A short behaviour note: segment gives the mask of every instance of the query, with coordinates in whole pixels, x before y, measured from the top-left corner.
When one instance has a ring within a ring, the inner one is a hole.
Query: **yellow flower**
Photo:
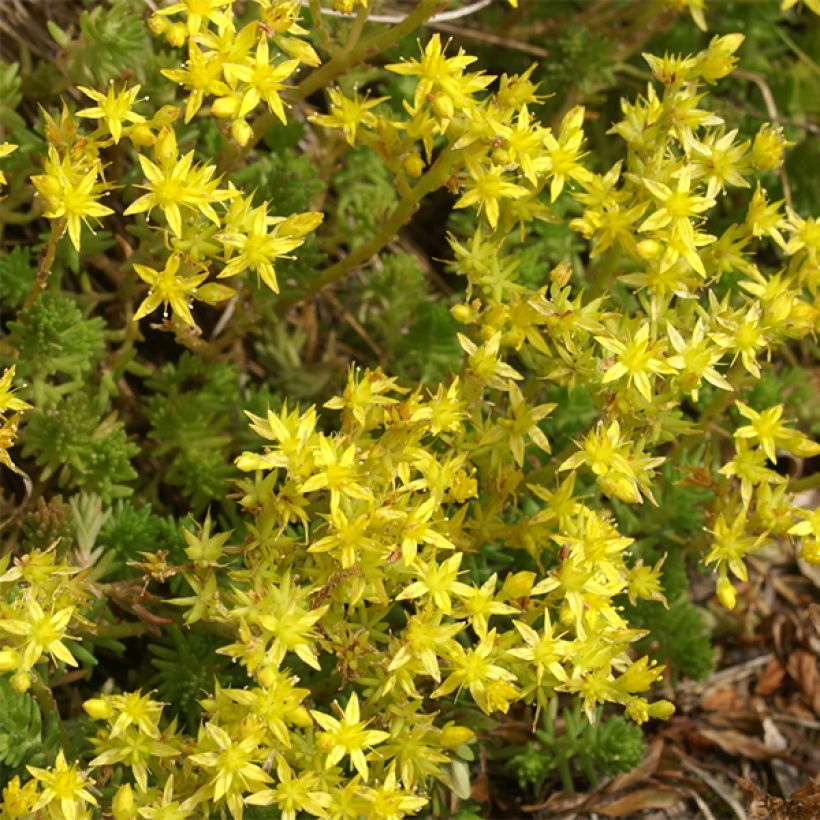
[[[253,61],[249,63],[225,63],[224,70],[226,79],[230,82],[240,81],[249,87],[244,91],[240,107],[234,116],[241,119],[257,106],[260,101],[265,101],[270,109],[284,125],[287,121],[284,105],[280,93],[284,87],[284,82],[299,66],[299,60],[287,60],[277,65],[270,64],[269,41],[264,35],[259,41]]]
[[[550,131],[545,133],[543,142],[547,152],[547,157],[534,163],[539,171],[547,171],[552,177],[550,195],[553,202],[557,199],[568,180],[575,180],[583,184],[591,179],[591,172],[582,166],[580,160],[586,155],[581,150],[584,137],[582,126],[586,110],[581,106],[576,106],[565,115],[562,121],[557,139]]]
[[[478,205],[478,211],[486,216],[489,225],[493,228],[497,226],[499,215],[499,199],[515,199],[523,196],[528,192],[521,186],[509,181],[505,176],[503,167],[494,165],[486,166],[470,161],[468,165],[470,178],[465,185],[466,190],[455,204],[453,208],[463,208],[472,205]]]
[[[190,275],[178,275],[181,259],[180,254],[175,253],[170,255],[162,271],[143,265],[135,264],[134,269],[141,279],[150,285],[148,294],[134,314],[134,321],[139,320],[156,310],[160,305],[164,306],[163,318],[167,318],[167,309],[170,304],[175,316],[188,325],[196,325],[189,307],[189,299],[196,294],[199,286],[208,276],[207,272]]]
[[[241,222],[233,224],[230,229],[217,236],[225,248],[229,261],[218,275],[219,278],[231,277],[248,270],[254,270],[265,284],[275,293],[280,292],[273,264],[275,259],[284,257],[290,252],[303,244],[303,238],[287,236],[282,229],[282,219],[268,216],[267,202],[246,213]]]
[[[99,165],[95,164],[93,168],[79,167],[68,154],[62,158],[53,146],[49,146],[47,159],[44,166],[45,173],[33,176],[31,180],[40,195],[46,202],[45,216],[50,219],[64,219],[68,230],[69,236],[76,250],[80,250],[81,224],[91,218],[99,218],[113,213],[112,209],[100,204],[98,199],[109,186],[98,182]]]
[[[80,817],[85,817],[84,803],[97,807],[97,801],[88,790],[89,780],[76,768],[67,764],[64,751],[60,748],[53,768],[47,769],[31,766],[26,767],[33,778],[43,786],[43,791],[33,808],[35,812],[48,806],[53,816],[59,807],[59,816],[65,820],[76,820]]]
[[[348,143],[354,146],[358,126],[376,127],[378,120],[371,110],[389,97],[360,98],[358,90],[354,88],[352,97],[346,97],[340,89],[330,89],[328,93],[331,103],[330,114],[314,115],[310,118],[312,122],[327,128],[341,128]]]
[[[237,191],[229,189],[218,190],[219,180],[211,179],[216,169],[213,165],[194,166],[193,162],[194,152],[190,151],[180,159],[175,136],[171,128],[164,128],[154,147],[154,152],[159,161],[159,166],[142,154],[138,158],[147,181],[146,185],[140,186],[149,192],[137,198],[125,211],[125,215],[148,212],[157,207],[161,209],[174,235],[179,238],[182,234],[182,223],[181,208],[198,211],[216,225],[221,223],[211,203],[227,200],[239,195]]]
[[[676,371],[655,353],[656,344],[651,344],[649,338],[650,328],[648,323],[644,322],[630,342],[626,343],[612,337],[595,336],[596,340],[607,350],[618,356],[618,361],[608,367],[601,380],[604,385],[628,375],[629,386],[634,382],[640,394],[648,401],[652,401],[652,389],[649,377],[652,374],[670,374]]]
[[[137,124],[145,122],[145,117],[131,110],[136,101],[140,89],[139,85],[117,92],[113,83],[111,83],[106,94],[84,86],[78,86],[78,90],[99,104],[97,106],[83,109],[77,112],[76,116],[88,118],[104,119],[115,144],[119,142],[122,135],[123,124],[128,122]]]
[[[38,602],[29,597],[25,603],[25,617],[0,619],[0,629],[23,639],[21,643],[22,651],[21,663],[23,669],[28,669],[37,664],[45,653],[69,666],[78,666],[77,662],[63,641],[66,637],[66,628],[73,615],[73,607],[66,607],[46,614]]]
[[[745,508],[741,508],[730,525],[726,520],[723,513],[720,513],[715,521],[713,530],[706,530],[714,536],[710,551],[705,560],[706,565],[716,563],[719,571],[724,575],[727,569],[741,581],[748,581],[748,572],[743,559],[746,555],[759,549],[766,539],[766,533],[756,536],[746,535],[748,513]]]
[[[203,103],[205,95],[223,96],[229,94],[229,88],[221,78],[222,74],[223,62],[215,52],[203,52],[192,39],[189,43],[188,59],[182,68],[164,69],[161,73],[169,79],[183,86],[190,90],[185,110],[185,122],[189,122],[201,107]]]
[[[188,761],[195,766],[205,769],[210,780],[205,790],[216,801],[226,800],[233,817],[242,817],[243,793],[258,791],[263,784],[271,782],[272,778],[261,766],[265,753],[260,747],[260,736],[255,733],[250,733],[237,743],[226,730],[212,723],[208,723],[204,729],[204,743],[215,750],[190,755]]]
[[[339,720],[329,715],[313,710],[311,714],[324,731],[324,742],[328,749],[324,767],[329,768],[335,765],[346,756],[350,758],[352,764],[362,778],[366,782],[369,775],[366,752],[370,748],[383,742],[389,738],[389,732],[366,729],[368,721],[361,721],[359,700],[357,693],[353,691]]]
[[[302,811],[317,817],[327,817],[326,810],[331,801],[330,795],[322,789],[321,775],[314,771],[308,771],[295,776],[291,767],[282,756],[277,756],[276,773],[279,782],[275,788],[258,791],[245,799],[245,804],[260,806],[276,805],[281,813],[282,820],[295,820]]]

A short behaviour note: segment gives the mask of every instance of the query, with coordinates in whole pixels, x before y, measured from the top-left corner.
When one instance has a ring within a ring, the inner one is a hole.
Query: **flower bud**
[[[113,711],[110,702],[102,698],[95,698],[87,700],[83,704],[83,708],[90,717],[95,720],[105,720],[109,718]]]
[[[186,41],[188,33],[187,28],[183,23],[172,23],[164,33],[167,42],[173,47],[181,47]]]
[[[572,266],[565,260],[560,263],[550,272],[550,278],[553,283],[562,288],[566,286],[572,275]]]
[[[721,576],[718,581],[716,589],[718,598],[721,604],[726,608],[730,610],[734,609],[736,605],[736,591],[730,580],[725,576]]]
[[[18,668],[20,664],[20,657],[19,653],[12,649],[0,650],[0,673],[5,673]]]
[[[504,582],[500,595],[501,600],[515,600],[529,596],[534,585],[536,576],[534,572],[530,571],[521,571],[507,576]]]
[[[233,122],[231,126],[231,134],[238,144],[243,147],[247,145],[253,136],[253,131],[250,125],[244,120],[240,119]]]
[[[638,255],[645,260],[649,260],[655,258],[660,255],[661,251],[660,243],[652,239],[646,239],[637,243],[636,247]]]
[[[665,720],[672,716],[675,711],[675,706],[669,700],[660,700],[650,705],[648,709],[649,716],[656,719]]]
[[[233,116],[236,112],[238,107],[238,100],[230,96],[216,98],[211,106],[211,110],[214,115],[221,118],[225,118]]]
[[[475,321],[477,317],[474,309],[470,306],[466,304],[459,304],[450,309],[451,314],[460,324],[469,324]]]
[[[148,18],[147,25],[150,31],[157,36],[161,36],[167,32],[171,24],[167,17],[157,14],[153,14]]]
[[[454,115],[454,106],[450,97],[445,94],[440,93],[435,96],[433,100],[433,111],[440,119],[452,119]]]
[[[416,152],[413,152],[404,159],[403,166],[406,173],[410,176],[415,178],[421,176],[424,170],[424,162],[420,155]]]
[[[474,732],[466,727],[455,725],[447,725],[442,729],[440,741],[443,747],[453,748],[471,742],[475,736]]]
[[[27,671],[20,671],[11,677],[10,682],[13,689],[19,694],[23,694],[29,690],[33,682],[31,674]]]
[[[127,820],[136,817],[136,807],[132,788],[130,784],[124,784],[119,788],[114,797],[112,803],[112,812],[115,820]]]
[[[179,106],[167,104],[162,106],[156,113],[152,120],[156,126],[169,126],[176,122],[179,117],[181,110]]]
[[[136,147],[143,147],[153,145],[156,140],[149,126],[145,124],[136,124],[128,130],[128,136],[132,143]]]

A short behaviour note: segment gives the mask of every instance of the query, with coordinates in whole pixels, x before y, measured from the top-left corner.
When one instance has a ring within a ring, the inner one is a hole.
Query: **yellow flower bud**
[[[660,700],[650,705],[648,709],[649,716],[656,719],[665,720],[672,716],[675,711],[675,706],[669,700]]]
[[[127,820],[136,816],[136,807],[132,788],[130,784],[125,784],[119,788],[114,797],[112,803],[112,812],[115,820]]]
[[[553,283],[562,288],[566,286],[572,275],[572,266],[565,260],[560,263],[550,272],[550,278]]]
[[[736,605],[736,591],[730,580],[725,576],[721,576],[718,581],[716,589],[718,598],[721,604],[726,608],[730,610],[734,609]]]
[[[22,694],[29,690],[33,682],[31,674],[27,671],[19,671],[10,678],[11,685],[15,692]]]
[[[652,239],[646,239],[637,243],[636,248],[639,256],[643,259],[647,260],[655,258],[660,255],[662,249],[661,248],[660,243]]]
[[[173,47],[181,47],[186,41],[188,32],[187,31],[187,27],[182,23],[172,23],[164,33],[167,42]]]
[[[403,166],[406,173],[413,178],[418,177],[424,172],[424,162],[420,155],[416,152],[409,154],[404,160]]]
[[[513,600],[523,598],[529,596],[535,581],[536,576],[534,572],[530,571],[522,571],[509,575],[505,580],[501,591],[500,598],[508,600]]]
[[[459,304],[450,309],[451,314],[460,324],[468,324],[476,320],[477,316],[475,310],[470,306],[466,304]]]
[[[433,111],[439,118],[446,119],[452,119],[454,115],[454,106],[452,101],[448,95],[439,93],[433,98]]]
[[[472,741],[475,736],[474,732],[466,727],[455,725],[447,725],[442,729],[441,738],[441,744],[446,747],[453,748]]]
[[[20,655],[14,649],[5,649],[0,651],[0,673],[5,673],[18,668],[20,664]]]
[[[179,106],[171,105],[164,105],[158,110],[153,118],[153,122],[158,126],[169,126],[176,122],[179,117],[181,110]]]
[[[233,137],[240,146],[246,146],[249,142],[253,135],[253,131],[250,125],[244,120],[240,120],[233,121],[231,128],[231,133]]]
[[[238,107],[238,101],[236,98],[229,96],[217,98],[211,106],[211,110],[214,115],[221,118],[225,118],[233,116],[236,112]]]
[[[90,717],[95,720],[107,720],[111,715],[113,710],[111,705],[107,700],[100,698],[94,698],[88,700],[83,703],[83,708]]]
[[[157,36],[161,36],[167,32],[171,24],[167,17],[156,14],[153,14],[148,18],[147,25],[150,31]]]
[[[144,124],[138,124],[128,129],[128,136],[132,143],[136,147],[141,147],[153,145],[156,138],[148,125]]]

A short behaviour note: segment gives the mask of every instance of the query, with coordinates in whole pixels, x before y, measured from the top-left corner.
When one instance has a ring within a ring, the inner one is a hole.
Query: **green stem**
[[[464,151],[449,149],[442,152],[431,167],[400,201],[387,218],[378,234],[329,267],[300,294],[280,299],[276,307],[278,313],[282,314],[295,304],[309,298],[326,286],[341,279],[349,272],[368,260],[393,241],[401,228],[409,221],[423,197],[443,186],[452,174],[454,168],[461,160]]]
[[[50,688],[43,682],[38,674],[34,673],[32,676],[32,691],[43,715],[51,714],[55,717],[61,742],[63,749],[68,748],[70,740],[63,724],[59,709],[52,692]]]
[[[789,492],[796,493],[814,489],[820,488],[820,471],[790,481],[788,485]]]
[[[46,286],[54,261],[57,244],[63,232],[64,226],[64,219],[52,220],[50,234],[39,263],[37,275],[23,305],[23,311],[35,303]]]

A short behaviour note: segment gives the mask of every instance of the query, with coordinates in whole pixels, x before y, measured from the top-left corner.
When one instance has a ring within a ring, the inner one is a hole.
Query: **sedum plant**
[[[469,766],[481,731],[513,710],[546,727],[518,758],[521,781],[542,789],[551,773],[624,771],[641,759],[640,724],[672,715],[674,704],[651,693],[666,672],[703,675],[712,659],[697,611],[686,597],[689,570],[711,573],[720,605],[738,608],[747,589],[749,555],[773,542],[817,563],[820,520],[794,497],[814,476],[790,481],[779,460],[809,461],[820,448],[798,425],[786,396],[759,389],[776,356],[810,343],[817,329],[818,226],[769,192],[790,143],[779,124],[766,122],[745,137],[709,96],[736,68],[742,34],[715,35],[700,52],[643,55],[649,70],[608,131],[612,163],[598,162],[586,135],[593,114],[579,103],[540,116],[550,91],[534,81],[536,66],[494,77],[437,33],[416,45],[406,38],[439,9],[428,0],[386,27],[368,29],[369,3],[337,1],[334,16],[292,0],[186,0],[162,6],[139,28],[126,1],[83,13],[78,40],[55,31],[66,81],[33,131],[8,116],[25,172],[8,178],[7,231],[44,219],[49,232],[33,239],[39,257],[15,249],[0,264],[13,312],[1,341],[0,460],[25,485],[27,513],[0,563],[0,692],[11,704],[3,733],[3,817],[400,817],[429,811],[446,816],[445,795],[469,798]],[[449,311],[426,290],[425,272],[398,243],[401,230],[436,197],[453,206],[442,253],[453,292]],[[683,660],[653,638],[670,606],[691,624],[697,651]],[[319,357],[317,297],[333,287],[359,304],[336,307],[344,325]],[[149,662],[112,674],[110,660],[150,635]],[[352,332],[371,349],[359,365],[337,354]],[[313,168],[296,148],[312,140],[329,167]],[[60,689],[72,685],[83,712],[61,701]],[[696,23],[705,27],[704,3],[684,2]],[[553,732],[560,698],[571,732]],[[299,396],[269,387],[298,384]]]

